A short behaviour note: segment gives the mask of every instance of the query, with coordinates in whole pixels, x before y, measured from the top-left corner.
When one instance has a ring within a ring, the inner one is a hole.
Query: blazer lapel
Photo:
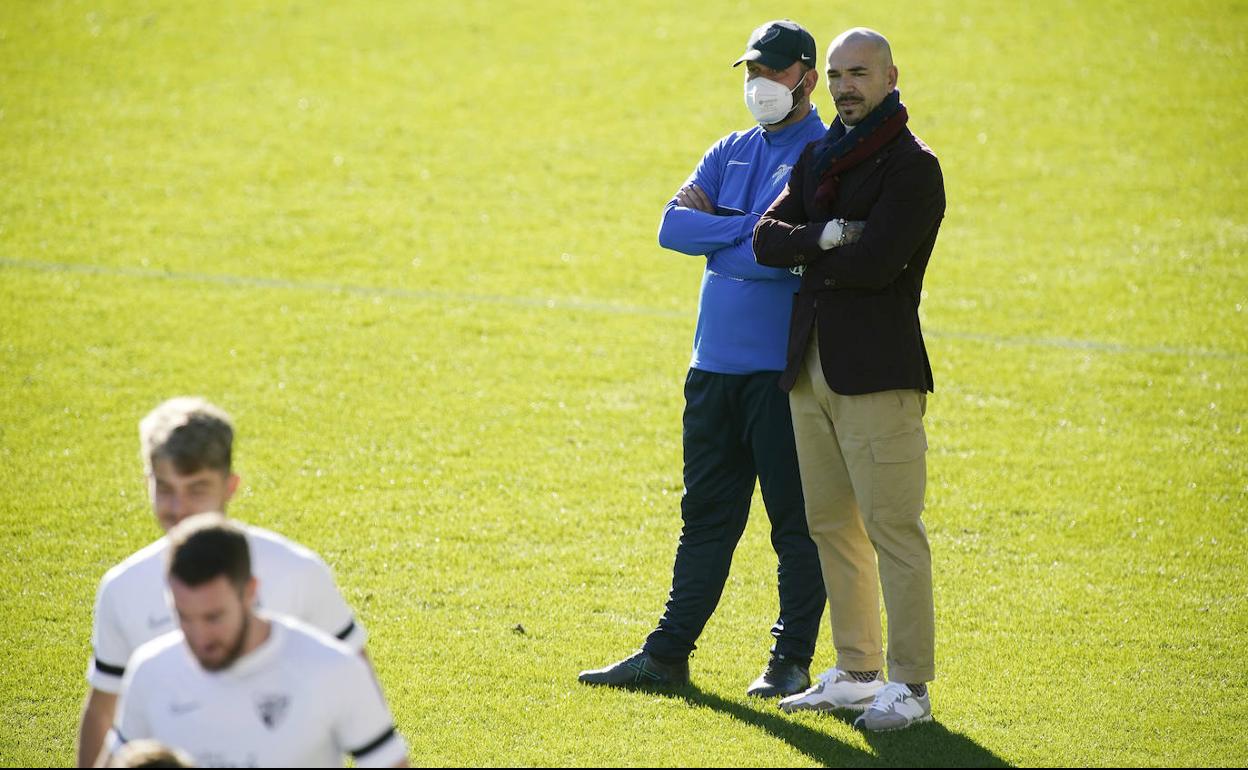
[[[842,178],[835,206],[837,210],[846,210],[851,208],[856,194],[861,191],[865,183],[882,169],[884,161],[888,154],[889,150],[883,150],[875,156],[850,172]]]

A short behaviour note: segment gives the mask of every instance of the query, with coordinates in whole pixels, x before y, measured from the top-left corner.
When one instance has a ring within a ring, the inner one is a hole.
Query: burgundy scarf
[[[893,90],[851,133],[847,131],[839,116],[835,118],[826,135],[816,144],[812,169],[820,180],[814,203],[824,211],[831,211],[838,193],[841,174],[857,166],[874,155],[885,145],[897,137],[909,121],[907,110],[900,100],[899,91]]]

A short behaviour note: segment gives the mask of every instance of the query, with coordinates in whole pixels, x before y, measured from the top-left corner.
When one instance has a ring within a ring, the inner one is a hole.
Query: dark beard
[[[251,612],[246,612],[244,616],[244,621],[237,638],[227,654],[220,663],[209,666],[201,664],[206,670],[213,671],[219,671],[226,670],[234,664],[242,654],[246,643],[251,617]]]

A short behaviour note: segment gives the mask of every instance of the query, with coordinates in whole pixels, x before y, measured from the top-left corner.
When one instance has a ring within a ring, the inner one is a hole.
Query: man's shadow
[[[865,740],[877,753],[872,754],[845,743],[829,734],[796,721],[779,711],[774,700],[760,701],[758,707],[735,702],[702,690],[693,684],[658,693],[698,706],[707,707],[765,731],[826,767],[879,766],[924,767],[1010,767],[1008,763],[988,749],[965,736],[951,732],[935,721],[892,732],[864,733]],[[847,711],[827,712],[824,717],[851,724],[857,715]]]

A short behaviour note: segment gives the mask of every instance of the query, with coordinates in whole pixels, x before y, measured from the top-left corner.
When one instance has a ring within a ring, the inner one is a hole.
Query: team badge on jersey
[[[271,730],[276,729],[278,725],[284,718],[287,712],[289,704],[289,695],[263,694],[256,697],[256,704],[261,719],[267,728]]]

